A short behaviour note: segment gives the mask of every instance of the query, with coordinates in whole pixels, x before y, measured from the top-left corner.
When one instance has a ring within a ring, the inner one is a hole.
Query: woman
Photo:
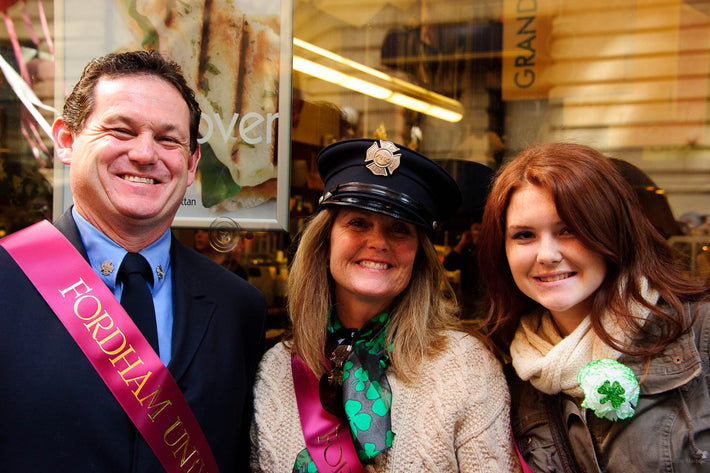
[[[545,144],[525,150],[497,174],[485,208],[480,243],[481,272],[487,275],[489,309],[487,322],[488,332],[498,347],[513,361],[509,375],[514,433],[525,461],[536,472],[607,472],[710,471],[710,426],[709,367],[710,321],[707,289],[686,281],[667,244],[643,214],[636,197],[611,160],[591,148],[573,144]]]
[[[326,188],[318,209],[303,233],[290,270],[288,307],[293,324],[292,337],[268,351],[263,359],[255,386],[255,418],[252,430],[252,467],[257,471],[279,472],[348,471],[403,472],[518,471],[519,465],[513,449],[509,420],[509,396],[500,365],[479,340],[458,330],[456,302],[431,240],[438,221],[451,215],[462,200],[455,182],[441,167],[419,153],[387,141],[356,139],[334,143],[321,152],[316,163]]]

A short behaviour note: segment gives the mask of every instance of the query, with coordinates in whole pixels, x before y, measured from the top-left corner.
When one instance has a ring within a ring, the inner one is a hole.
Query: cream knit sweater
[[[407,384],[388,374],[393,396],[391,419],[395,435],[393,447],[378,457],[376,464],[368,467],[370,472],[485,472],[504,473],[521,471],[513,446],[509,418],[510,397],[500,365],[479,340],[460,332],[448,332],[449,344],[445,352],[422,363],[419,382]],[[294,393],[289,350],[282,344],[278,344],[266,353],[260,365],[255,387],[255,416],[251,431],[252,453],[252,470],[258,472],[291,473],[296,456],[305,446]]]

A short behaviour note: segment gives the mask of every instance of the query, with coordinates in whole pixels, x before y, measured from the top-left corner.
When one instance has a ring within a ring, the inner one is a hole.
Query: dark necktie
[[[149,285],[153,285],[153,274],[147,261],[141,254],[128,252],[124,258],[117,275],[118,279],[123,282],[123,289],[121,299],[121,304],[153,348],[159,354],[157,330],[153,301]]]

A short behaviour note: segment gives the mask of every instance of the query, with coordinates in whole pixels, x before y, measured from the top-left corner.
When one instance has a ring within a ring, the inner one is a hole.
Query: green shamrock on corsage
[[[614,421],[631,417],[635,412],[634,407],[638,404],[639,390],[639,385],[632,370],[626,366],[612,359],[606,358],[590,362],[579,371],[577,379],[585,396],[582,407],[592,409],[597,417],[604,418]]]

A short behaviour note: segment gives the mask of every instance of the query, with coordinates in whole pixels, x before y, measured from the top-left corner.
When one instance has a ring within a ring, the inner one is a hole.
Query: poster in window
[[[57,0],[55,4],[55,29],[58,77],[55,103],[61,108],[64,96],[77,81],[85,65],[92,59],[110,52],[140,49],[156,49],[180,62],[186,78],[194,90],[202,111],[200,130],[201,157],[195,182],[189,187],[175,219],[174,226],[207,228],[218,217],[230,217],[245,230],[287,229],[289,190],[292,36],[293,0]],[[68,183],[69,168],[58,162],[55,172],[55,217],[71,205],[71,193]]]

